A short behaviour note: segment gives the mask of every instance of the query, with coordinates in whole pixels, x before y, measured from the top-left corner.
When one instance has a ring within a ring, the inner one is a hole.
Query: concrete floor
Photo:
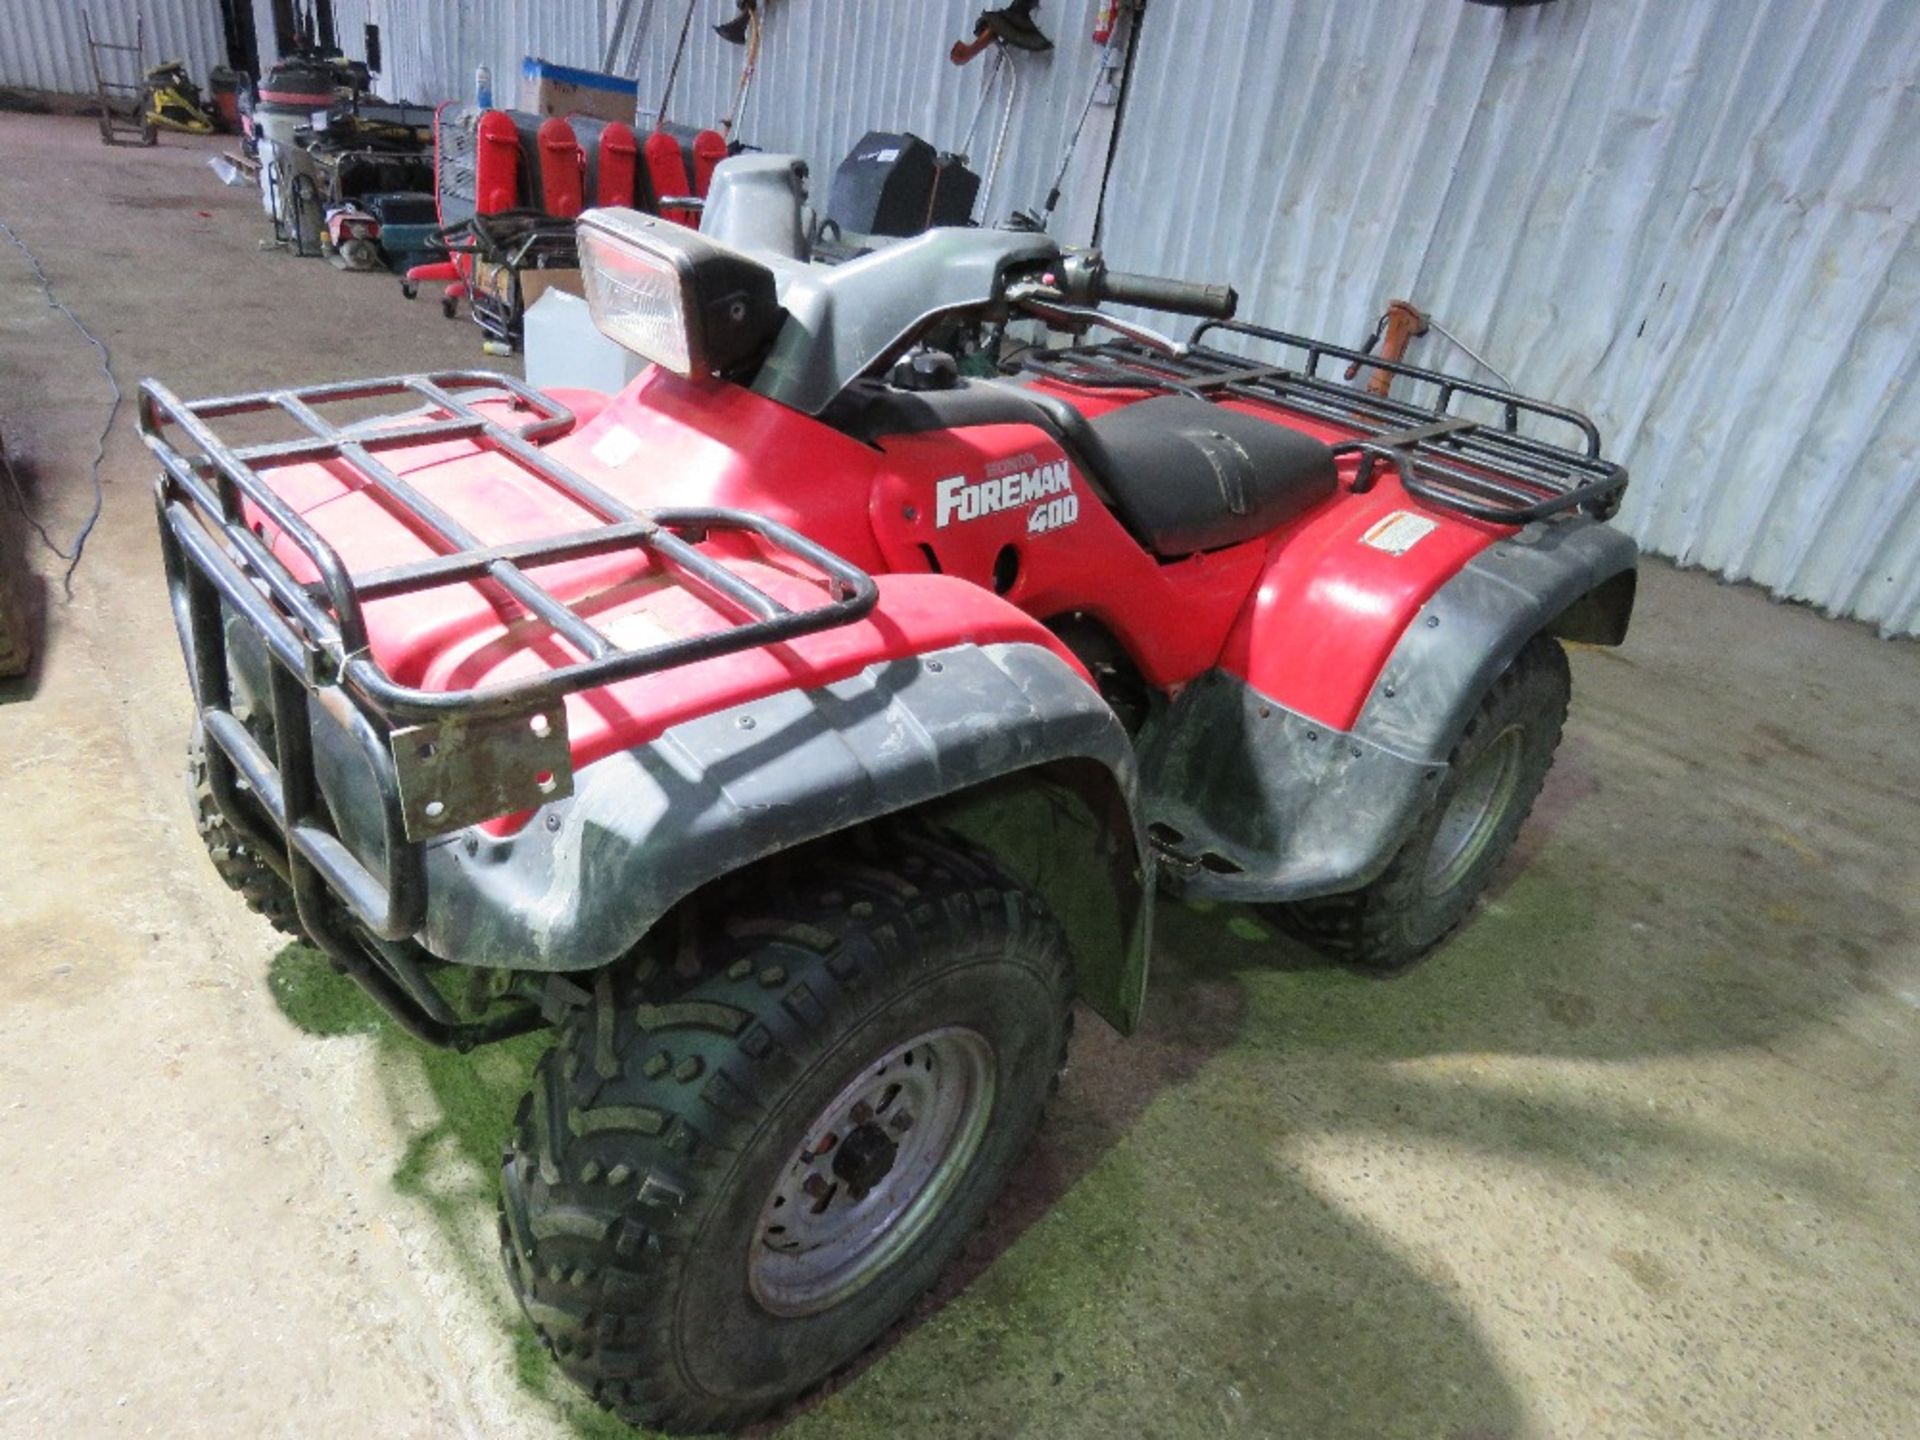
[[[1652,563],[1628,648],[1575,655],[1575,716],[1536,820],[1486,910],[1431,964],[1389,983],[1319,967],[1240,911],[1167,908],[1144,1034],[1124,1042],[1087,1023],[1045,1137],[958,1274],[854,1378],[774,1428],[781,1435],[1473,1437],[1920,1434],[1920,650]],[[143,454],[123,414],[108,455],[106,512],[68,604],[50,587],[48,661],[33,681],[0,687],[0,1145],[13,1175],[0,1201],[0,1435],[528,1435],[615,1433],[555,1378],[508,1302],[492,1256],[493,1158],[535,1046],[453,1059],[409,1045],[299,947],[284,947],[222,890],[185,820],[178,775],[188,699],[164,605]],[[252,194],[216,186],[198,141],[108,152],[88,122],[0,116],[0,214],[40,251],[63,298],[111,344],[122,385],[156,374],[185,394],[475,361],[475,333],[378,280],[262,252]],[[88,351],[40,301],[18,254],[0,244],[0,428],[61,531],[78,521],[104,396]]]

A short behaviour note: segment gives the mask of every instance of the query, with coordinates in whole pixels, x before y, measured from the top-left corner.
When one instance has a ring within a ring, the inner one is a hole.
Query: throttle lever
[[[1061,303],[1034,295],[1010,296],[1014,303],[1044,320],[1061,322],[1058,328],[1073,330],[1095,325],[1137,342],[1169,358],[1180,358],[1189,353],[1189,346],[1148,327],[1107,315],[1100,310]]]

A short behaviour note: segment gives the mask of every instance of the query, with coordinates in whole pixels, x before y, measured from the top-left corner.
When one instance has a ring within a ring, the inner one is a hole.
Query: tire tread
[[[189,746],[186,776],[196,829],[220,877],[243,900],[247,907],[282,933],[297,939],[305,939],[292,889],[284,879],[248,845],[221,812],[214,799],[207,772],[203,740],[196,732]]]
[[[674,1268],[695,1237],[704,1208],[810,1047],[855,1015],[881,969],[916,962],[931,939],[955,927],[1057,947],[1057,995],[1063,1037],[1070,1032],[1071,985],[1064,938],[1049,914],[984,852],[917,824],[899,823],[818,854],[792,889],[771,886],[760,915],[720,926],[695,997],[642,998],[641,966],[594,985],[594,1001],[568,1018],[537,1070],[503,1156],[499,1231],[509,1283],[559,1367],[606,1408],[633,1424],[686,1432],[737,1426],[790,1402],[790,1396],[746,1411],[728,1397],[709,1396],[677,1372],[663,1298],[674,1291]]]
[[[1358,969],[1387,973],[1404,969],[1445,944],[1473,912],[1479,889],[1436,935],[1417,943],[1410,942],[1405,930],[1408,888],[1417,884],[1426,856],[1421,829],[1375,881],[1355,891],[1269,907],[1281,928],[1336,961]],[[1564,649],[1553,637],[1543,634],[1532,638],[1493,682],[1449,757],[1450,767],[1474,749],[1488,729],[1515,706],[1544,705],[1548,724],[1538,772],[1524,777],[1506,837],[1477,878],[1480,885],[1498,867],[1533,808],[1560,742],[1567,710],[1569,671]]]

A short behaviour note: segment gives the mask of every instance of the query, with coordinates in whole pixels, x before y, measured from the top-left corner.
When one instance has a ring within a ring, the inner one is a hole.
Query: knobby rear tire
[[[1449,757],[1449,768],[1419,824],[1380,877],[1353,892],[1268,907],[1281,928],[1341,963],[1376,972],[1400,971],[1434,951],[1463,922],[1514,843],[1543,786],[1560,739],[1570,697],[1570,675],[1564,650],[1555,638],[1542,634],[1531,639],[1491,686]],[[1484,831],[1463,836],[1473,853],[1451,853],[1452,834],[1443,822],[1496,745],[1512,747],[1510,773],[1502,769],[1497,811],[1489,811]]]

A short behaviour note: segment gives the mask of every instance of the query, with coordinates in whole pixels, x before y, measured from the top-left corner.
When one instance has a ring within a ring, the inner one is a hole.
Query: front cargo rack
[[[1361,454],[1356,489],[1370,486],[1376,462],[1393,464],[1406,491],[1425,502],[1498,524],[1520,524],[1577,509],[1604,520],[1616,511],[1629,476],[1623,466],[1601,458],[1599,432],[1591,420],[1576,411],[1455,376],[1286,332],[1234,321],[1206,321],[1196,328],[1189,342],[1170,355],[1135,340],[1117,340],[1025,354],[1021,368],[1046,379],[1081,388],[1165,390],[1215,402],[1228,398],[1273,405],[1356,432],[1356,441],[1334,448]],[[1352,388],[1322,371],[1339,367],[1389,372],[1428,403],[1421,404]],[[1205,345],[1205,337],[1216,330],[1279,348],[1283,363],[1265,363]],[[1485,420],[1454,412],[1463,397],[1479,402],[1493,417]],[[1567,439],[1564,446],[1521,432],[1523,419]]]
[[[737,508],[635,508],[553,458],[541,445],[574,427],[568,407],[510,377],[484,371],[447,371],[184,402],[152,380],[140,386],[139,431],[162,467],[155,489],[170,592],[204,731],[209,786],[224,816],[291,882],[303,927],[418,1033],[447,1044],[452,1022],[420,979],[412,936],[425,921],[425,842],[497,815],[530,809],[571,792],[565,695],[855,622],[872,610],[879,592],[866,572],[782,524]],[[366,602],[467,583],[546,625],[581,658],[534,676],[467,689],[430,690],[399,683],[369,648]],[[592,528],[490,545],[392,467],[395,453],[452,441],[503,457],[595,518]],[[528,572],[542,566],[623,552],[640,555],[742,619],[730,627],[635,648],[620,645]],[[267,470],[312,462],[344,462],[367,493],[439,553],[415,562],[353,574],[334,547],[267,482]],[[383,854],[378,875],[340,835],[319,792],[315,756],[316,711],[349,736],[375,779]],[[791,610],[698,544],[712,532],[740,532],[822,577],[823,604]],[[237,693],[225,630],[230,618],[250,628],[265,656],[266,696]],[[216,434],[215,423],[251,416],[291,421],[297,437],[238,446]],[[415,404],[415,410],[339,426],[319,411],[356,402]],[[299,580],[269,542],[277,530],[318,579]],[[341,930],[322,880],[369,932],[363,939]],[[475,408],[490,397],[526,422],[516,428]]]

